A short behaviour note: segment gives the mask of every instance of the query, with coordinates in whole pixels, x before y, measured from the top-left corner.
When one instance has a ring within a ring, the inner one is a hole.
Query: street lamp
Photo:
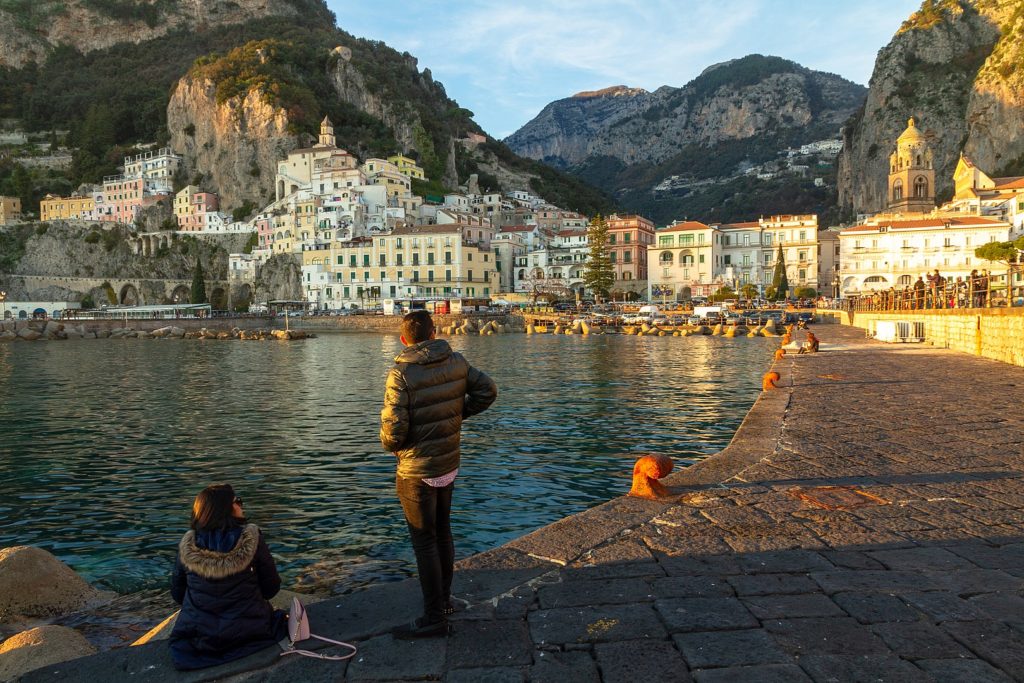
[[[2,311],[0,311],[0,322],[6,320],[6,303],[7,293],[4,291],[0,291],[0,307],[2,307]]]

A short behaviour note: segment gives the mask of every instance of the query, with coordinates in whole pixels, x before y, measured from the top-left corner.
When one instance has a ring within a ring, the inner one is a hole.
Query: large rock
[[[256,89],[218,104],[216,83],[204,77],[187,75],[178,82],[173,91],[167,109],[167,117],[172,147],[183,154],[186,167],[191,174],[204,174],[210,187],[218,191],[222,207],[236,207],[247,201],[261,205],[274,198],[273,182],[279,161],[301,144],[299,138],[290,131],[287,112],[272,103]],[[259,171],[254,177],[253,168]]]
[[[0,644],[0,680],[8,681],[35,669],[93,654],[97,651],[79,632],[67,627],[52,625],[46,625],[16,634]]]
[[[17,339],[17,335],[13,331],[7,330],[2,331],[4,332],[0,332],[0,341],[13,341]]]
[[[40,332],[27,327],[19,330],[17,334],[18,337],[28,341],[33,341],[37,340],[42,336]]]
[[[42,617],[66,614],[81,608],[100,594],[70,568],[47,551],[29,546],[17,546],[0,549],[0,621],[10,621],[14,616]]]

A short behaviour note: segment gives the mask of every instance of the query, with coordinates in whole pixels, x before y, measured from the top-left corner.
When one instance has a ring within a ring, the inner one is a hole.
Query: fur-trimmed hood
[[[222,579],[245,570],[252,564],[259,544],[260,530],[255,524],[247,524],[243,529],[238,541],[233,549],[225,553],[199,548],[195,542],[195,533],[192,529],[184,535],[179,544],[179,557],[183,566],[188,570],[206,579]]]

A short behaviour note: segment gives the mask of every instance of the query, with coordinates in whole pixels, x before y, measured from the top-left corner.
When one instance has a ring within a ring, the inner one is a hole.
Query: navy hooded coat
[[[179,543],[178,556],[172,578],[171,593],[173,598],[182,607],[170,637],[171,656],[176,669],[183,670],[205,668],[241,658],[274,644],[287,635],[286,615],[271,606],[268,600],[279,592],[281,582],[269,550],[258,527],[249,523],[243,527],[214,532],[187,532]]]

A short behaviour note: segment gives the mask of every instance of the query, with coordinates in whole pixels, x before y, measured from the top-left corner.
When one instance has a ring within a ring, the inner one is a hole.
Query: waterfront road
[[[665,503],[619,498],[460,563],[455,592],[468,603],[454,618],[454,634],[444,641],[398,642],[383,634],[415,612],[418,592],[413,582],[384,585],[317,604],[310,611],[314,633],[359,642],[359,655],[346,664],[264,653],[216,671],[185,675],[172,673],[164,643],[108,653],[38,671],[24,680],[126,680],[337,681],[341,680],[568,681],[1001,681],[1024,679],[1024,369],[918,345],[891,346],[864,339],[860,330],[820,325],[821,354],[789,357],[775,364],[784,388],[762,395],[728,449],[701,464],[670,476],[674,497]],[[652,342],[686,344],[686,339],[659,339]]]

